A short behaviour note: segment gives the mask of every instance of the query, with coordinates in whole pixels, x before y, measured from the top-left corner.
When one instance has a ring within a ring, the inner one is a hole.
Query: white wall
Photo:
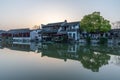
[[[38,33],[42,31],[40,30],[35,30],[30,32],[30,36],[31,40],[35,40],[36,38],[39,39],[40,42],[42,38],[41,39],[41,34]]]
[[[73,31],[75,32],[68,32],[68,37],[70,37],[74,39],[75,40],[79,39],[78,38],[77,33],[77,31]],[[71,34],[71,35],[70,36],[70,34]]]
[[[31,41],[33,38],[34,40],[36,36],[37,38],[37,32],[35,31],[31,31],[30,34]]]

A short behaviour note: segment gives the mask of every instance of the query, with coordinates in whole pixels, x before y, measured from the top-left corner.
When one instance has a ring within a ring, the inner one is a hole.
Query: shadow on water
[[[41,53],[42,58],[43,57],[45,56],[53,58],[62,59],[66,62],[68,60],[73,60],[81,62],[81,64],[82,64],[84,68],[92,70],[94,72],[99,72],[99,68],[105,65],[107,65],[111,57],[110,55],[115,55],[119,56],[120,54],[120,48],[119,46],[103,45],[91,45],[87,46],[89,45],[73,44],[65,44],[55,43],[49,44],[43,43],[45,44],[41,43],[27,43],[13,44],[9,44],[1,43],[0,46],[1,49],[8,48],[12,50],[25,51],[30,52],[30,51],[38,53]]]

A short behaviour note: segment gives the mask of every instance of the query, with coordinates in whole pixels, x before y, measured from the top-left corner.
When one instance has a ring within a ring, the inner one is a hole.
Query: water
[[[120,47],[118,46],[108,45],[104,46],[96,45],[87,46],[79,44],[56,44],[58,43],[50,44],[35,43],[21,44],[7,44],[1,43],[0,50],[0,80],[120,80]]]

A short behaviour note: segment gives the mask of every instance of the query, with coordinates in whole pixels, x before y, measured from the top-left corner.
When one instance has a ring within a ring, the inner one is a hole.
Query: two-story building
[[[17,44],[20,43],[26,43],[30,42],[30,34],[31,30],[28,28],[24,28],[26,29],[13,29],[8,31],[8,34],[9,32],[12,36],[12,39],[14,44],[17,43]]]
[[[76,21],[78,22],[67,22],[63,25],[61,26],[57,34],[67,34],[69,42],[70,40],[74,41],[78,41],[80,38],[80,21]]]
[[[52,23],[46,24],[48,25],[43,25],[42,23],[41,27],[42,25],[42,41],[53,41],[51,40],[55,37],[53,36],[57,36],[56,35],[60,29],[61,26],[65,24],[66,24],[66,20],[65,22]]]

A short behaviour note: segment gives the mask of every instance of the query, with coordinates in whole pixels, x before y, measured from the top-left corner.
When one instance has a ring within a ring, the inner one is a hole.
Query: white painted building
[[[30,32],[30,37],[31,41],[39,41],[39,43],[42,39],[41,33],[41,29],[37,29],[39,30],[34,30]]]
[[[67,23],[69,26],[69,28],[67,32],[68,36],[68,38],[72,39],[76,41],[78,41],[80,38],[80,32],[79,34],[80,26],[80,22],[70,22],[72,23]]]

